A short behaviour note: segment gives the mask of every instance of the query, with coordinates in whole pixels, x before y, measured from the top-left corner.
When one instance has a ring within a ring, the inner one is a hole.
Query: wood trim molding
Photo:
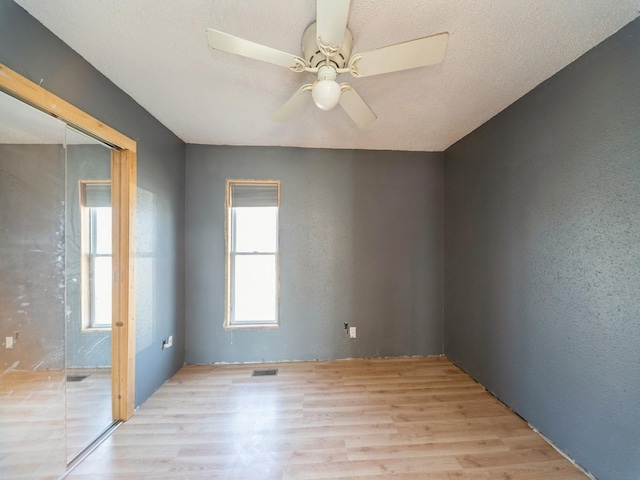
[[[127,420],[133,415],[135,407],[134,397],[135,387],[135,218],[136,192],[136,153],[128,150],[119,151],[112,150],[112,200],[113,222],[113,263],[114,267],[113,292],[118,292],[113,297],[113,310],[115,323],[112,328],[112,365],[120,367],[112,369],[112,391],[118,393],[112,396],[114,420]]]
[[[277,242],[275,255],[276,261],[276,321],[272,323],[249,323],[245,324],[232,322],[231,312],[232,306],[232,259],[233,253],[231,250],[232,221],[231,217],[232,203],[232,187],[235,185],[277,185],[277,206],[280,207],[281,187],[281,180],[258,180],[228,179],[225,182],[225,292],[225,301],[224,328],[230,330],[236,329],[240,330],[247,329],[276,329],[280,328],[280,216],[278,212],[277,224],[276,228],[277,232]]]
[[[41,110],[90,135],[95,137],[108,144],[121,149],[136,152],[136,141],[133,140],[55,95],[0,63],[0,89]]]
[[[135,220],[137,176],[137,142],[98,120],[0,63],[0,90],[49,114],[115,148],[111,154],[113,230],[113,286],[112,369],[112,407],[114,420],[127,420],[133,415],[135,406]]]

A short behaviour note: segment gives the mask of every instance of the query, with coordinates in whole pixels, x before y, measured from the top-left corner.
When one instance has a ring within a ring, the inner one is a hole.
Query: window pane
[[[93,321],[93,325],[111,325],[112,309],[112,298],[111,294],[112,286],[111,278],[112,272],[111,257],[94,257],[93,288],[93,310],[94,314]]]
[[[276,252],[277,248],[277,219],[278,207],[238,207],[231,210],[235,220],[234,243],[234,252]]]
[[[276,322],[276,256],[272,255],[236,255],[235,259],[234,284],[234,322]]]
[[[94,218],[96,223],[95,228],[95,232],[96,236],[95,241],[95,253],[100,254],[111,254],[112,248],[111,246],[112,242],[112,222],[111,207],[99,207],[93,209],[95,213]]]

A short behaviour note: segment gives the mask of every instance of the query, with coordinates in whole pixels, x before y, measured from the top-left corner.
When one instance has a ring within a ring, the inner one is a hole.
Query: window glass
[[[234,284],[234,303],[235,307],[234,318],[235,322],[262,322],[273,321],[276,317],[276,260],[275,255],[237,255],[235,259]]]
[[[232,209],[235,222],[234,235],[235,244],[234,249],[235,252],[275,252],[277,241],[277,215],[278,211],[277,207],[240,207]]]
[[[92,218],[94,222],[94,253],[100,255],[106,254],[110,255],[112,251],[112,220],[111,207],[96,207],[92,209]]]
[[[91,325],[94,327],[103,326],[110,326],[112,317],[112,299],[111,295],[112,287],[111,277],[112,267],[112,263],[111,256],[105,256],[101,257],[95,257],[93,265],[94,269],[92,277],[93,283],[92,307],[93,312]]]

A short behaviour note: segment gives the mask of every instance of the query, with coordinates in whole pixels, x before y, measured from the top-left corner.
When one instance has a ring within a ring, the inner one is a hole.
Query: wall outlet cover
[[[6,349],[11,349],[13,348],[14,338],[11,336],[7,337],[6,336],[5,343]]]
[[[349,334],[350,338],[356,338],[356,327],[352,327],[354,326],[350,327],[349,328]]]

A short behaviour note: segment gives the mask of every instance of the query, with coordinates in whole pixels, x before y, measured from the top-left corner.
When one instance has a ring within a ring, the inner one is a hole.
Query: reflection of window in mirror
[[[112,223],[111,194],[110,181],[80,181],[80,214],[81,248],[82,320],[83,330],[103,330],[111,328],[112,314],[112,298],[111,294],[112,282]]]

